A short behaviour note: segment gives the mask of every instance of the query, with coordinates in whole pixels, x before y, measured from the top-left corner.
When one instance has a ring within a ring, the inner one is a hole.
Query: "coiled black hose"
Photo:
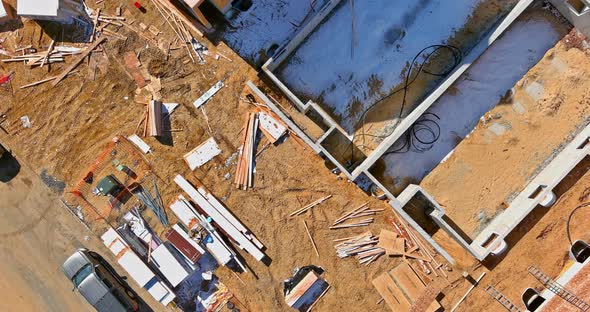
[[[355,134],[351,142],[351,162],[354,162],[354,142],[360,137],[386,138],[393,133],[399,124],[403,115],[407,100],[407,95],[409,87],[414,83],[421,73],[425,73],[437,77],[444,77],[451,73],[462,61],[462,51],[453,45],[431,45],[423,49],[415,55],[405,76],[404,85],[378,100],[363,111],[360,118],[362,123],[360,134]],[[402,145],[384,154],[400,153],[407,152],[413,149],[419,152],[424,152],[432,148],[434,144],[440,137],[441,130],[438,122],[441,118],[433,113],[425,113],[408,129],[402,141]],[[400,92],[404,92],[401,105],[398,115],[398,119],[392,130],[386,135],[373,135],[364,133],[365,125],[365,118],[368,112],[382,102]],[[441,50],[446,50],[450,52],[453,58],[453,64],[445,70],[441,72],[434,72],[423,68],[433,56]],[[418,60],[427,50],[432,50],[425,55],[422,62],[418,64]],[[418,66],[416,73],[412,75],[413,69]]]

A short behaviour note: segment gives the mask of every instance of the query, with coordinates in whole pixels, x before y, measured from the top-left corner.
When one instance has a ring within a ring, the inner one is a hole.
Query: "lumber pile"
[[[274,144],[287,133],[287,128],[278,121],[279,119],[265,112],[259,111],[254,113],[249,113],[244,124],[242,139],[242,144],[239,150],[238,162],[236,170],[235,181],[236,187],[245,190],[253,187],[253,176],[255,168],[256,146],[259,129],[266,138],[267,138],[270,144]]]
[[[154,100],[151,100],[148,106],[148,115],[147,119],[148,131],[149,136],[157,137],[162,135],[163,119],[162,112],[162,102]]]
[[[177,175],[174,180],[184,192],[188,194],[191,199],[210,217],[214,220],[217,227],[236,243],[237,247],[251,254],[256,260],[261,261],[266,257],[262,250],[264,247],[260,241],[239,221],[228,211],[226,207],[205,188],[202,184],[198,183],[196,188],[180,175]]]
[[[364,233],[357,236],[337,240],[338,244],[334,246],[337,252],[338,258],[356,257],[359,261],[359,263],[367,265],[374,261],[382,255],[385,254],[385,250],[375,245],[379,242],[378,237],[374,236],[370,231]]]
[[[449,277],[445,271],[450,267],[437,262],[435,258],[437,254],[432,248],[431,246],[421,240],[412,227],[403,221],[400,217],[396,215],[397,220],[391,220],[390,222],[393,227],[393,232],[400,238],[404,239],[404,244],[406,249],[405,256],[412,255],[417,255],[417,257],[413,257],[418,260],[418,263],[422,272],[428,275],[432,273],[438,277],[439,273],[446,278]]]
[[[253,177],[255,162],[255,147],[258,125],[258,121],[257,114],[253,113],[250,113],[245,123],[242,139],[242,145],[239,151],[235,180],[236,187],[245,190],[253,186]]]
[[[332,197],[332,195],[330,194],[315,201],[309,204],[302,208],[297,210],[290,214],[290,217],[293,217],[298,216],[304,213],[317,206],[326,201]]]
[[[22,55],[12,55],[9,59],[4,59],[1,61],[5,63],[12,62],[22,62],[31,67],[39,66],[42,67],[51,63],[64,62],[66,56],[70,56],[75,55],[82,53],[82,49],[78,48],[66,46],[55,46],[55,41],[53,40],[49,47],[46,51],[40,53],[36,52],[25,54],[24,52],[27,49],[20,49],[18,50],[23,51]]]
[[[370,210],[367,202],[357,208],[344,214],[334,222],[330,229],[339,229],[355,227],[363,227],[368,225],[374,222],[374,218],[367,218],[353,222],[345,223],[352,219],[357,219],[357,218],[374,216],[380,212],[384,209],[378,209]]]
[[[426,286],[409,264],[403,261],[400,265],[388,272],[383,273],[372,281],[373,285],[385,301],[392,311],[410,311],[413,305],[416,303],[425,301],[428,297],[432,298],[432,296],[423,296],[427,290]],[[439,311],[441,308],[440,304],[435,300],[429,303],[424,311],[429,312]]]

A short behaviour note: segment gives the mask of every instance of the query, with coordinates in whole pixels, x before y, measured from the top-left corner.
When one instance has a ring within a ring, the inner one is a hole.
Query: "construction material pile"
[[[335,240],[340,243],[334,246],[337,252],[337,255],[341,258],[353,257],[354,256],[359,260],[360,264],[369,264],[385,253],[385,250],[375,245],[379,242],[379,238],[375,236],[369,231],[357,236]]]
[[[255,169],[255,159],[259,154],[256,153],[258,130],[262,132],[269,142],[266,146],[262,148],[261,152],[269,146],[276,143],[279,139],[285,135],[287,128],[276,120],[280,120],[266,112],[260,111],[253,113],[249,113],[245,122],[242,139],[242,144],[239,150],[238,162],[236,172],[235,181],[236,187],[245,190],[253,187],[253,176]]]

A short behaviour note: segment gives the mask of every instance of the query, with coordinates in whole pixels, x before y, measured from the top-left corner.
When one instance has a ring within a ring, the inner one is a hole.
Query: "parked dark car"
[[[62,266],[62,270],[70,281],[71,280],[74,286],[74,290],[78,290],[83,297],[99,312],[117,312],[138,311],[139,306],[135,298],[135,294],[125,287],[125,283],[113,269],[96,253],[83,248],[78,250],[66,260]]]

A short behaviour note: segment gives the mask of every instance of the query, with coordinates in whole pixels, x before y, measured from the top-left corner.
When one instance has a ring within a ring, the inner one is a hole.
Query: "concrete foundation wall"
[[[557,8],[564,17],[568,19],[569,22],[573,24],[576,29],[586,36],[590,37],[590,0],[550,0],[551,4]],[[583,8],[579,11],[578,10],[579,8]]]

